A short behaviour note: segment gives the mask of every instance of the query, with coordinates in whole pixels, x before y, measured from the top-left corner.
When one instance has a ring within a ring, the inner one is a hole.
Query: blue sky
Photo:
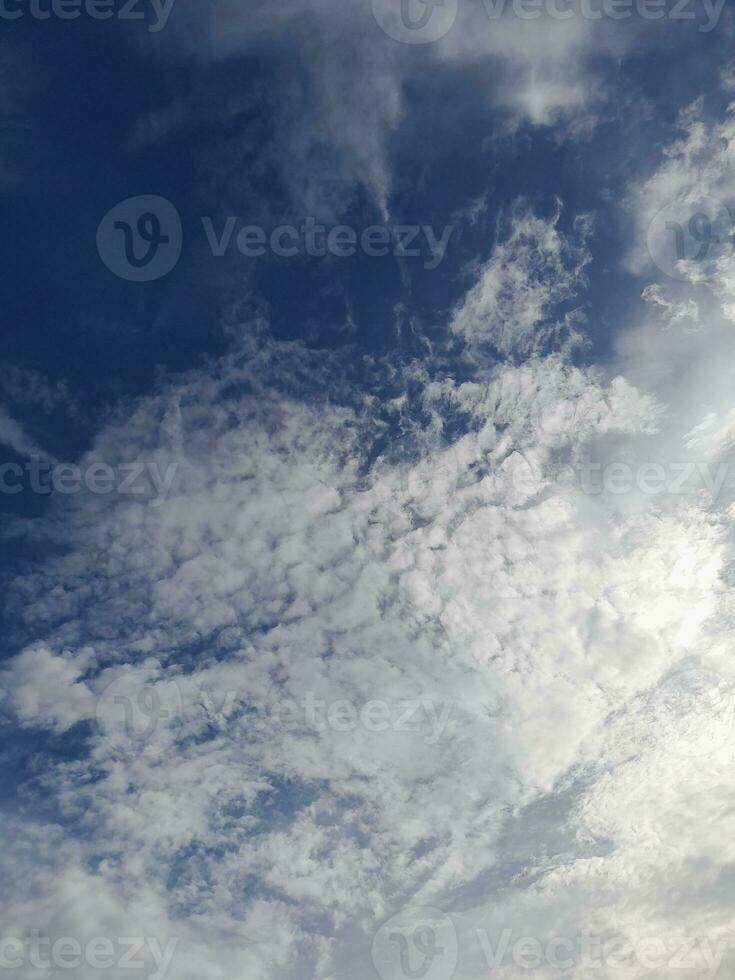
[[[19,980],[46,974],[127,979],[126,938],[137,974],[153,980],[438,980],[723,977],[735,963],[733,916],[733,584],[735,120],[732,9],[713,0],[520,0],[502,5],[480,0],[174,0],[170,5],[7,0],[0,8],[2,46],[0,171],[4,328],[0,342],[0,515],[4,548],[0,700],[3,745],[0,970]]]

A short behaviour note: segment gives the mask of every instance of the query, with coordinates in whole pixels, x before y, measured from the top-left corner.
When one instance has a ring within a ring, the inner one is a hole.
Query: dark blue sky
[[[274,45],[214,62],[193,55],[176,59],[160,35],[141,37],[140,24],[40,21],[4,22],[4,45],[23,80],[4,115],[3,252],[3,327],[0,361],[41,372],[52,382],[66,380],[83,412],[97,419],[121,397],[148,391],[158,369],[182,370],[222,351],[227,342],[221,327],[223,312],[237,302],[246,313],[265,313],[277,338],[304,339],[313,346],[351,345],[357,352],[385,353],[397,347],[393,308],[400,301],[431,333],[464,291],[463,265],[490,252],[497,216],[519,195],[548,210],[556,194],[564,201],[566,222],[582,210],[598,214],[597,243],[589,290],[581,300],[589,315],[593,355],[604,353],[620,308],[625,312],[639,295],[638,284],[618,268],[629,232],[619,207],[629,176],[656,165],[662,145],[672,139],[678,110],[698,95],[713,91],[728,43],[725,30],[700,35],[681,25],[651,44],[598,67],[603,79],[620,84],[587,138],[559,141],[557,131],[524,123],[508,136],[506,114],[495,109],[483,89],[487,80],[473,67],[436,72],[427,64],[405,85],[405,123],[389,136],[388,153],[396,184],[390,204],[392,223],[419,221],[442,227],[469,201],[487,193],[488,209],[479,225],[457,229],[440,269],[428,272],[406,261],[407,289],[398,262],[358,256],[341,260],[246,259],[238,253],[219,261],[207,253],[200,217],[210,214],[218,225],[228,214],[272,224],[301,220],[269,159],[275,105],[292,83],[303,84],[307,100],[309,80],[297,58]],[[176,204],[184,224],[184,254],[176,269],[162,281],[137,285],[118,280],[100,263],[94,238],[101,216],[119,200],[140,194],[160,194]],[[31,415],[25,419],[39,441],[63,457],[80,450],[92,434]],[[136,125],[171,101],[187,105],[186,121],[147,147],[130,145]],[[382,220],[367,195],[356,186],[340,220],[363,228]],[[175,6],[166,32],[187,31],[187,7]],[[238,110],[223,112],[223,105],[238,100]]]

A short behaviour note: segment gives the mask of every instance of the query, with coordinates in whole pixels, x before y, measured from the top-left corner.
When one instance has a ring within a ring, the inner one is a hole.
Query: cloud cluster
[[[580,217],[569,233],[521,204],[447,327],[447,342],[464,348],[462,379],[435,363],[371,365],[370,383],[356,381],[334,356],[273,342],[243,327],[239,345],[216,365],[172,379],[100,432],[86,462],[176,464],[174,484],[161,505],[89,494],[56,501],[44,520],[45,556],[12,583],[8,602],[27,644],[0,674],[6,720],[59,746],[17,796],[43,799],[49,816],[18,814],[4,830],[20,843],[3,849],[2,901],[7,935],[152,937],[179,940],[167,974],[173,980],[372,977],[371,936],[383,920],[407,907],[432,905],[455,916],[461,980],[487,975],[476,929],[539,936],[590,934],[644,939],[682,932],[721,940],[730,922],[731,744],[726,737],[732,689],[728,501],[665,496],[624,505],[558,484],[558,466],[633,454],[730,458],[732,422],[727,390],[729,341],[722,319],[702,320],[714,344],[698,355],[665,291],[647,294],[670,323],[642,322],[621,341],[613,371],[573,365],[565,350],[547,352],[559,333],[556,310],[584,287],[590,220]],[[691,121],[687,139],[630,199],[643,228],[650,208],[688,181],[690,168],[725,179],[718,136]],[[281,707],[311,697],[325,704],[385,704],[392,716],[417,700],[442,712],[438,739],[411,725],[355,726],[284,716]],[[271,33],[283,17],[309,33],[312,4],[288,12],[256,3],[242,31]],[[388,200],[376,144],[345,136],[378,200]],[[346,15],[325,2],[318,7],[332,31],[346,29]],[[727,289],[727,269],[718,267],[715,294]],[[715,385],[705,380],[714,358],[722,364]],[[487,348],[526,359],[494,361]]]

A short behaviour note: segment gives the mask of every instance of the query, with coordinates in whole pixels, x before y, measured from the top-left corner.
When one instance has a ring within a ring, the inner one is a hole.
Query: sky
[[[727,978],[735,967],[735,279],[735,17],[724,0],[0,0],[0,189],[3,319],[0,341],[0,538],[3,548],[0,654],[0,976],[20,980],[683,980]]]

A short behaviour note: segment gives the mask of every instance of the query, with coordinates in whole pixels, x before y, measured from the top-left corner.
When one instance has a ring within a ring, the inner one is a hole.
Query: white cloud
[[[22,425],[0,408],[0,444],[5,445],[21,456],[36,456],[45,460],[53,460],[53,457],[46,453],[26,432]]]
[[[585,265],[591,260],[586,243],[591,227],[589,219],[580,218],[575,223],[572,239],[559,230],[560,208],[549,222],[536,217],[521,203],[516,204],[508,221],[509,229],[495,245],[489,258],[478,270],[476,283],[454,312],[451,329],[471,346],[488,344],[504,355],[523,355],[542,350],[550,340],[558,340],[571,330],[572,340],[576,337],[573,316],[568,316],[566,322],[555,323],[550,319],[558,305],[574,296],[583,281]]]

